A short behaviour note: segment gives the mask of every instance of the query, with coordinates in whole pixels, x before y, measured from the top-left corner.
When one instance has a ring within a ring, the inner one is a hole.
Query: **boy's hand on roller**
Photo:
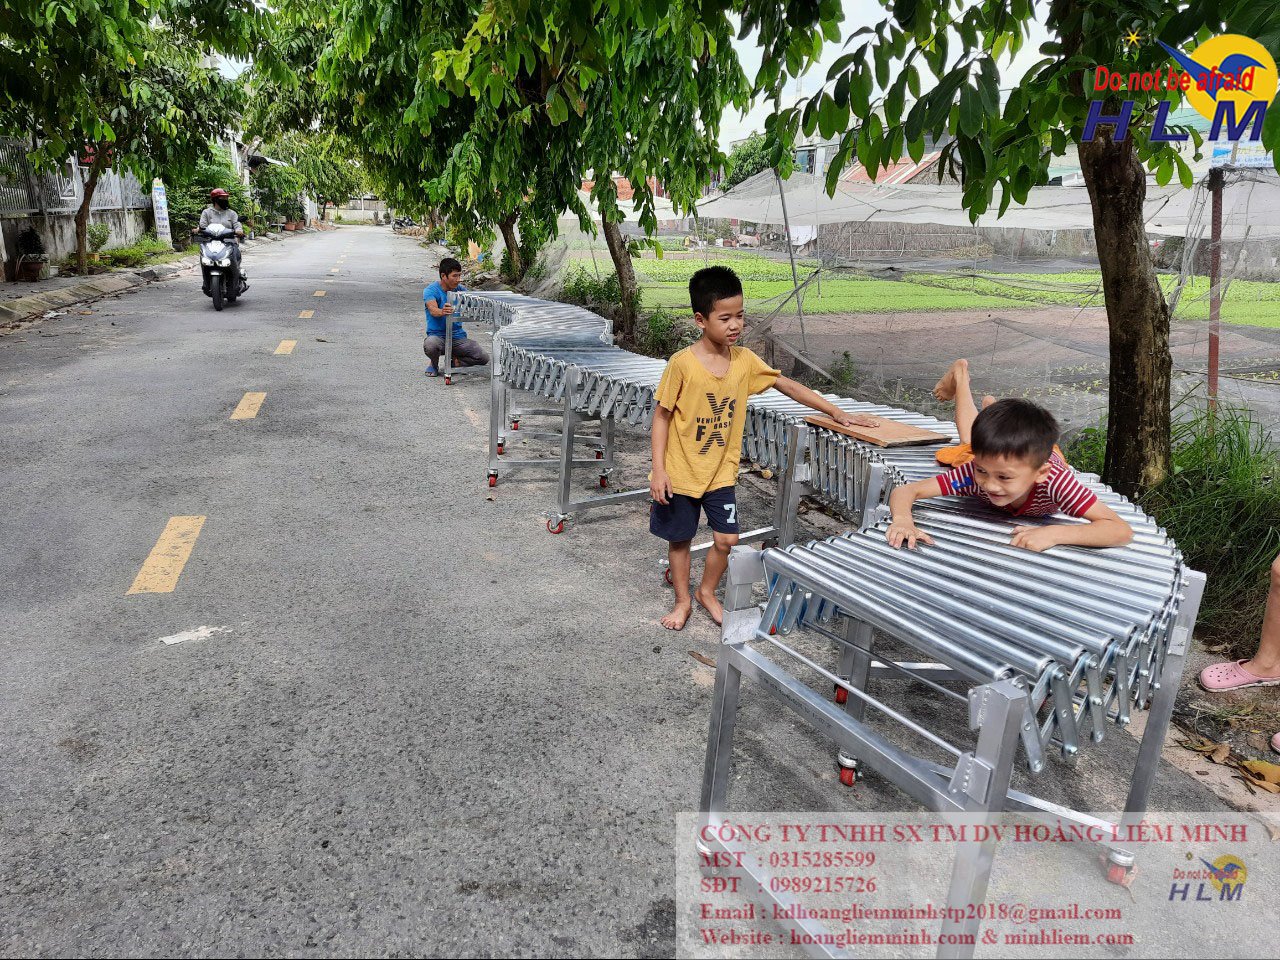
[[[882,425],[882,420],[874,416],[863,414],[855,414],[842,412],[833,417],[836,422],[843,426],[850,427],[858,426],[856,427],[872,428]]]
[[[1037,552],[1041,552],[1058,544],[1055,530],[1053,526],[1018,526],[1014,528],[1011,540],[1011,545]]]
[[[673,493],[669,478],[665,471],[654,469],[651,476],[650,491],[652,499],[659,504],[666,505]]]
[[[898,549],[905,543],[909,549],[915,549],[918,543],[932,545],[933,541],[929,535],[921,530],[912,523],[906,522],[894,521],[886,531],[886,537],[889,543],[893,548]]]

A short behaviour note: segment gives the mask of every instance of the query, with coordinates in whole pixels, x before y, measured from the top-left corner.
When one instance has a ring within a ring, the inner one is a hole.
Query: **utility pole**
[[[1222,199],[1224,180],[1223,167],[1214,167],[1209,171],[1208,186],[1211,196],[1210,292],[1210,315],[1208,357],[1208,404],[1210,412],[1215,411],[1218,391],[1221,290],[1221,255]]]

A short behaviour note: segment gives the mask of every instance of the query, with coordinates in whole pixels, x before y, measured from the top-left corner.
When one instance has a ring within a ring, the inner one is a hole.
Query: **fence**
[[[82,202],[87,168],[80,165],[76,158],[69,158],[54,172],[36,173],[28,161],[26,144],[19,140],[0,138],[0,218],[33,214],[47,215],[74,214]],[[150,194],[131,173],[120,174],[112,169],[101,174],[91,206],[92,210],[141,209],[151,207]]]

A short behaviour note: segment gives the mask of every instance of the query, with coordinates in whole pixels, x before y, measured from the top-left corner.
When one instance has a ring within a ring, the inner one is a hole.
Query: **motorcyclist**
[[[214,188],[210,194],[210,205],[205,208],[200,217],[198,230],[202,231],[215,222],[231,230],[239,239],[243,239],[244,231],[236,211],[230,208],[230,194],[224,188]],[[242,280],[247,280],[247,276],[241,268],[239,243],[232,246],[232,254],[236,271]]]

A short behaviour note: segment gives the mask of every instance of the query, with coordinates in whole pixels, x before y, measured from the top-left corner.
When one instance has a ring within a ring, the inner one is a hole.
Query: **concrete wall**
[[[330,208],[328,215],[331,223],[340,215],[346,221],[372,223],[376,214],[381,222],[383,218],[383,212],[370,209],[363,210],[356,208],[343,208]]]
[[[0,220],[0,251],[3,255],[3,279],[10,282],[15,278],[17,258],[17,236],[29,226],[34,226],[44,242],[46,255],[53,261],[75,253],[76,248],[74,216],[67,214],[44,217],[37,215],[6,217]],[[109,249],[133,243],[154,226],[151,209],[137,209],[125,210],[111,209],[90,212],[90,223],[103,222],[109,226],[111,234],[103,249]]]

